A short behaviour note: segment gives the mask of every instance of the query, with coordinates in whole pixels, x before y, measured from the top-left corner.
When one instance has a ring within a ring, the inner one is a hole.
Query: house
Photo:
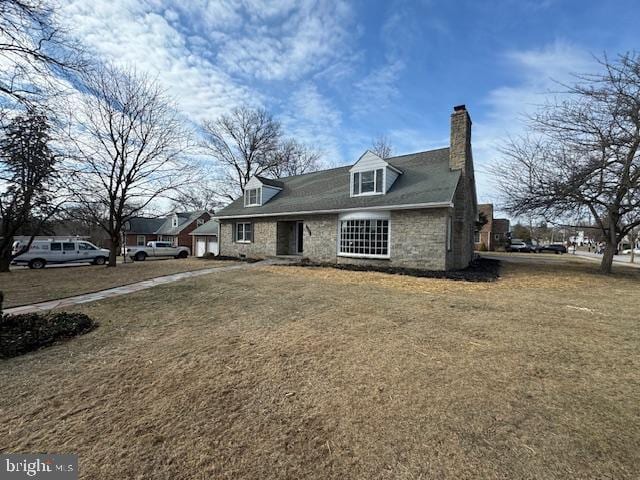
[[[190,234],[193,230],[209,221],[211,216],[208,212],[204,211],[175,213],[166,217],[158,218],[136,217],[132,218],[126,223],[123,235],[125,239],[125,246],[144,246],[150,241],[168,241],[177,246],[183,246],[191,248],[192,244],[192,239]]]
[[[507,219],[494,218],[494,209],[493,204],[479,204],[478,211],[486,217],[487,222],[480,230],[475,232],[474,240],[475,250],[485,250],[493,251],[498,247],[504,246],[508,238],[510,227],[510,221]]]
[[[243,196],[213,216],[220,222],[219,241],[220,254],[227,256],[264,257],[278,255],[300,255],[315,261],[368,264],[432,269],[439,270],[465,268],[472,260],[475,222],[478,218],[471,144],[471,120],[465,105],[454,107],[451,117],[450,147],[383,159],[368,150],[353,165],[273,180],[257,176],[250,178]]]
[[[211,253],[215,255],[219,254],[218,242],[219,224],[217,220],[211,220],[193,230],[190,234],[192,238],[192,243],[191,250],[195,256],[202,257],[207,253]]]

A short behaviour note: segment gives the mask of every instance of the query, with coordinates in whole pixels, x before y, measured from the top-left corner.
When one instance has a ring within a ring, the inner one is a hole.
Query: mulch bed
[[[18,356],[53,344],[57,342],[87,333],[98,325],[87,315],[80,313],[57,312],[59,313],[31,313],[14,315],[6,314],[0,318],[0,358],[8,358]]]
[[[365,265],[349,264],[340,264],[325,262],[312,262],[308,260],[304,260],[295,263],[287,264],[287,266],[326,268],[332,268],[353,271],[376,272],[417,277],[443,279],[447,279],[456,281],[479,282],[492,282],[497,280],[500,275],[500,260],[492,259],[478,257],[467,268],[460,270],[441,271],[409,268]]]

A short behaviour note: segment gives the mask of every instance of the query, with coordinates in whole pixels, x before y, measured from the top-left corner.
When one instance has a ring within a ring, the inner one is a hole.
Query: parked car
[[[33,269],[38,269],[43,268],[48,264],[77,263],[92,263],[95,265],[104,265],[109,257],[109,250],[101,249],[89,242],[71,239],[66,240],[34,240],[28,249],[26,244],[15,242],[12,246],[12,253],[16,256],[11,264],[20,265],[27,265]]]
[[[622,254],[626,255],[631,254],[631,250],[630,248],[622,251]],[[633,250],[634,254],[640,254],[640,248],[636,248]]]
[[[186,258],[190,255],[190,249],[183,246],[174,246],[171,242],[155,241],[151,241],[144,247],[139,246],[126,248],[126,255],[136,261],[143,261],[148,257],[163,257]]]
[[[511,239],[510,243],[506,245],[506,250],[510,252],[531,253],[535,253],[535,248],[531,245],[526,243],[522,240],[518,239]]]
[[[550,245],[546,245],[537,247],[537,252],[540,253],[549,253],[562,254],[567,253],[567,248],[562,244],[548,244]]]

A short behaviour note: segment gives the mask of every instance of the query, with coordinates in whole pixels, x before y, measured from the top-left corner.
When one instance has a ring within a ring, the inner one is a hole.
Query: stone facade
[[[278,243],[290,242],[286,227],[290,222],[303,221],[303,250],[302,257],[315,261],[337,263],[370,264],[439,270],[447,269],[446,260],[447,225],[450,209],[397,210],[390,212],[390,259],[384,259],[351,257],[338,255],[338,215],[314,215],[304,216],[293,220],[289,218],[243,219],[242,222],[251,222],[253,227],[253,243],[239,243],[234,241],[233,235],[235,222],[221,220],[220,255],[237,256],[242,255],[252,258],[263,258],[279,254]]]

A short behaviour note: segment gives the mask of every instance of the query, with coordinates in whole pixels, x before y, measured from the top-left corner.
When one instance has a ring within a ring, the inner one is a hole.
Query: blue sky
[[[287,133],[322,150],[328,165],[353,163],[379,133],[388,136],[397,155],[448,145],[450,111],[454,105],[465,103],[474,121],[474,149],[480,201],[492,201],[496,196],[485,168],[497,154],[496,147],[506,136],[522,133],[521,115],[543,101],[549,91],[557,88],[553,80],[567,80],[570,73],[593,70],[593,56],[605,51],[612,55],[639,47],[638,21],[640,6],[637,0],[601,1],[545,0],[430,0],[409,2],[244,0],[225,1],[123,0],[66,0],[59,10],[60,20],[101,57],[154,74],[175,99],[186,116],[194,121],[214,118],[242,103],[268,108],[282,123]]]

